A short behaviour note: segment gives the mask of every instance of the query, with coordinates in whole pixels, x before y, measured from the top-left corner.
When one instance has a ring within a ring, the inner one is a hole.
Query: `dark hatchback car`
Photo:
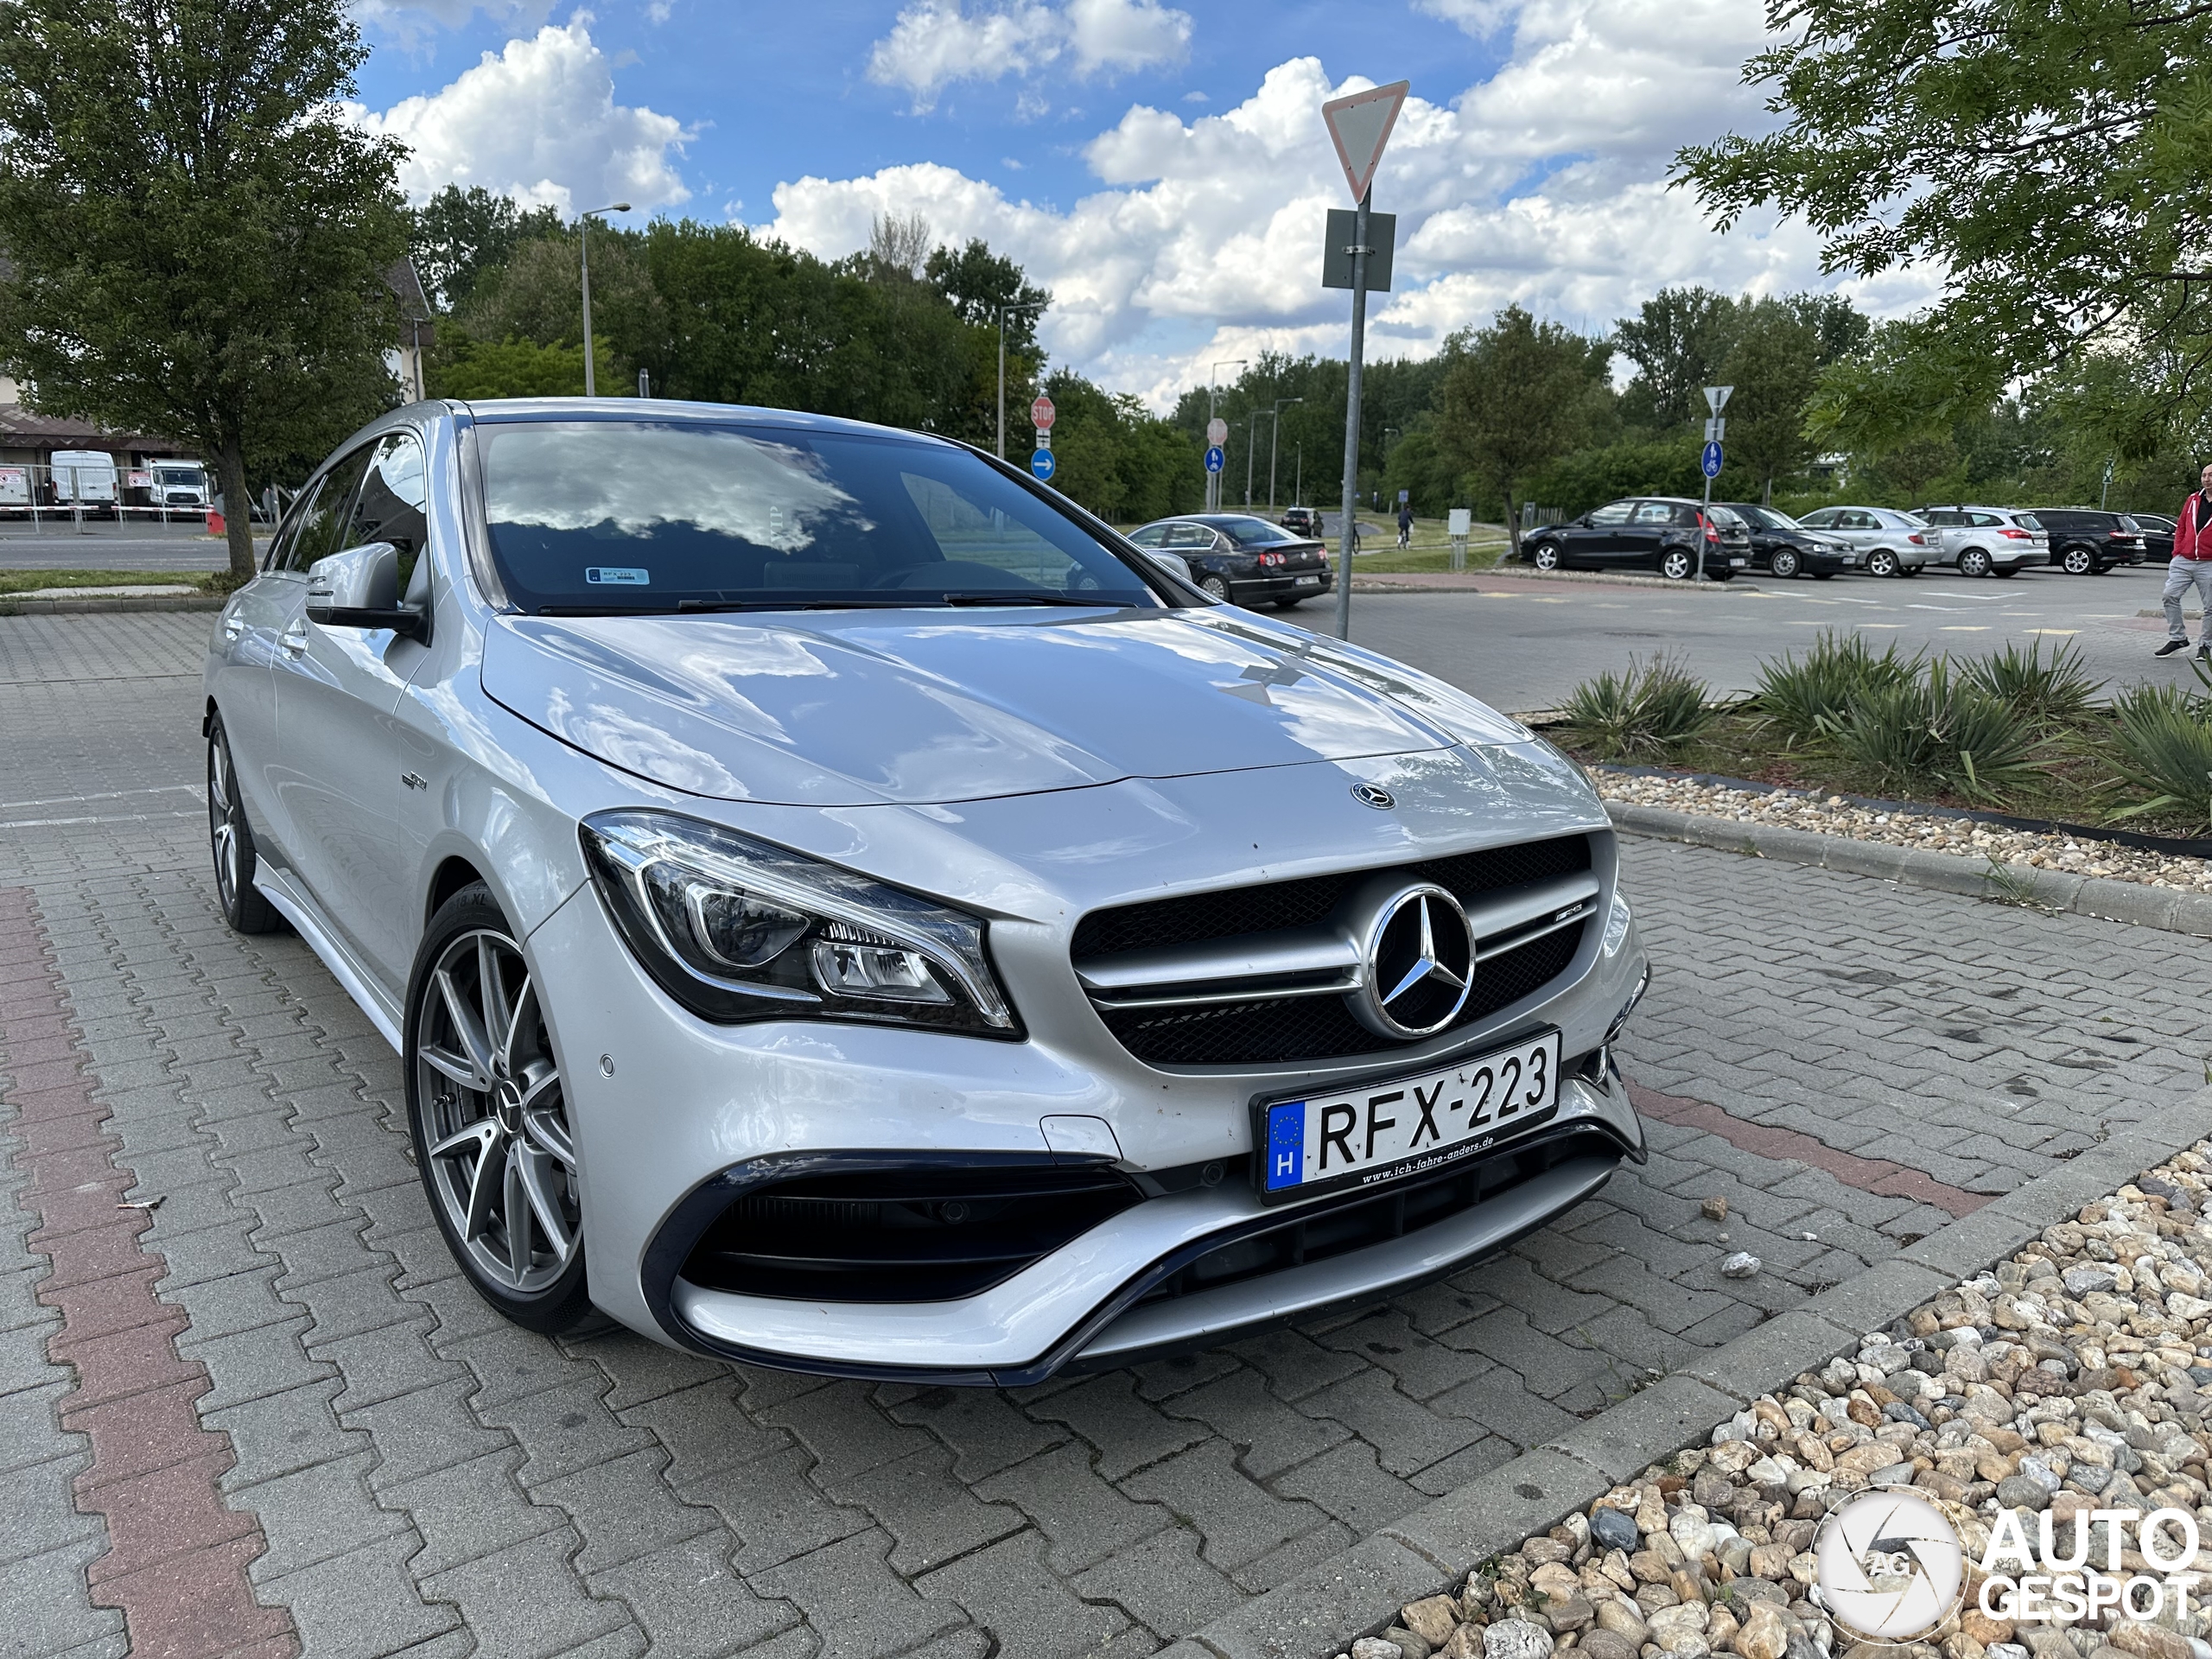
[[[1652,569],[1670,579],[1688,579],[1698,570],[1700,543],[1703,543],[1705,573],[1710,577],[1726,581],[1751,564],[1751,539],[1745,522],[1732,511],[1715,505],[1707,522],[1698,503],[1684,498],[1632,498],[1611,503],[1578,518],[1540,530],[1522,540],[1522,558],[1541,569],[1568,568]]]
[[[2100,574],[2113,566],[2143,563],[2147,551],[2144,531],[2126,515],[2113,512],[2081,508],[2037,508],[2035,515],[2050,537],[2049,563],[2075,575]]]
[[[1179,556],[1189,566],[1193,582],[1216,597],[1243,606],[1270,605],[1282,610],[1332,590],[1333,583],[1322,541],[1300,537],[1254,514],[1198,514],[1156,521],[1135,531],[1129,538],[1141,547]]]
[[[1782,579],[1808,575],[1816,580],[1828,580],[1840,571],[1855,568],[1859,556],[1854,549],[1804,527],[1785,514],[1760,505],[1732,502],[1717,504],[1743,519],[1749,531],[1751,569],[1764,569]]]
[[[2125,516],[2143,537],[2145,543],[2145,562],[2163,563],[2171,559],[2177,520],[2158,514],[2133,511]]]

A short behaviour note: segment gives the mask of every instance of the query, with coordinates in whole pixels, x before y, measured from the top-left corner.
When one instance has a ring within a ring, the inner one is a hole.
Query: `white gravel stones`
[[[1745,1279],[1757,1274],[1764,1266],[1761,1258],[1749,1252],[1738,1251],[1730,1255],[1722,1261],[1720,1271],[1724,1276],[1732,1279]]]
[[[1710,1439],[1608,1493],[1583,1515],[1478,1567],[1457,1592],[1408,1605],[1387,1639],[1418,1659],[2212,1659],[2202,1598],[2145,1627],[2115,1622],[2021,1625],[1981,1613],[1971,1571],[1965,1608],[1925,1641],[1878,1651],[1835,1627],[1815,1599],[1814,1535],[1828,1510],[1871,1484],[1913,1484],[1948,1516],[1978,1563],[1999,1506],[2019,1510],[2031,1539],[2047,1517],[2063,1560],[2084,1527],[2099,1551],[2096,1510],[2183,1508],[2212,1535],[2212,1142],[2205,1142],[2048,1230],[2009,1261],[1953,1288],[1711,1430]],[[2211,1549],[2195,1569],[2212,1573]]]
[[[1949,854],[1988,858],[2000,864],[2017,862],[2070,874],[2101,877],[2180,890],[2212,892],[2212,862],[2056,834],[2016,830],[1965,820],[1905,811],[1885,812],[1851,805],[1839,798],[1750,791],[1674,778],[1630,777],[1602,772],[1592,774],[1605,798],[1744,822],[1752,822]]]

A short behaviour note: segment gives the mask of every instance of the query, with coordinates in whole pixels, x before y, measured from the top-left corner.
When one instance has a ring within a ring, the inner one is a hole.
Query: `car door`
[[[1632,499],[1614,502],[1592,511],[1584,522],[1560,527],[1564,533],[1561,544],[1562,563],[1604,564],[1617,556],[1630,517],[1638,504]]]
[[[416,740],[394,713],[424,647],[393,632],[320,624],[305,618],[303,574],[301,615],[277,661],[277,791],[289,830],[294,868],[327,917],[369,968],[395,990],[405,982],[418,918],[404,817],[431,810],[424,793],[404,779],[425,774]],[[352,482],[337,551],[384,541],[401,549],[401,590],[405,593],[427,537],[425,464],[420,438],[404,430],[377,439],[346,472]]]
[[[230,745],[237,785],[244,797],[249,822],[266,835],[275,824],[267,774],[276,753],[274,663],[296,594],[285,569],[289,553],[315,512],[313,495],[303,497],[281,527],[261,571],[232,594],[223,607],[210,646],[215,666],[212,690]]]
[[[1212,556],[1217,541],[1214,531],[1206,525],[1192,524],[1179,524],[1169,526],[1160,544],[1163,550],[1182,556],[1196,580],[1203,586],[1211,576],[1220,582],[1224,595],[1230,594],[1226,573],[1221,569],[1221,562]]]
[[[1608,563],[1656,566],[1662,546],[1676,537],[1676,517],[1674,504],[1648,500],[1637,502],[1625,524],[1615,534]]]

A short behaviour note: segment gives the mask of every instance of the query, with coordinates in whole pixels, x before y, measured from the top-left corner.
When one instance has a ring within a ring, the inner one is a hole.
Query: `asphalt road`
[[[1720,693],[1751,690],[1761,661],[1808,645],[1821,629],[1855,630],[1877,641],[1966,656],[1993,652],[2007,642],[2073,644],[2113,689],[2145,681],[2196,685],[2188,657],[2152,658],[2165,631],[2159,602],[2164,566],[2126,567],[2094,579],[2037,569],[2007,580],[1968,581],[1940,570],[1909,581],[1843,576],[1824,582],[1740,578],[1718,591],[1496,577],[1479,592],[1354,593],[1353,639],[1440,676],[1505,710],[1553,709],[1583,679],[1662,652],[1672,652]],[[1331,632],[1334,616],[1313,604],[1297,613],[1306,626]]]
[[[202,520],[180,520],[166,526],[152,523],[87,521],[79,528],[65,520],[47,519],[36,524],[23,520],[0,521],[0,570],[61,569],[144,571],[200,571],[220,569],[228,563],[225,543],[207,536]]]

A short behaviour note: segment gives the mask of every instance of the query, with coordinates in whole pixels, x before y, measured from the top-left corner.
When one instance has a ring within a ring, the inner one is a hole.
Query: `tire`
[[[1866,564],[1868,574],[1879,577],[1891,577],[1899,575],[1903,567],[1895,553],[1886,549],[1877,549],[1869,554]]]
[[[1660,575],[1666,579],[1678,581],[1689,579],[1694,574],[1695,562],[1691,554],[1682,549],[1669,549],[1661,554],[1656,567]]]
[[[2081,575],[2101,574],[2101,567],[2094,551],[2088,548],[2076,545],[2063,549],[2057,562],[2068,575]]]
[[[1799,575],[1802,569],[1802,559],[1795,549],[1785,547],[1776,549],[1770,556],[1769,569],[1774,576],[1783,579],[1791,579]]]
[[[435,914],[418,950],[409,985],[404,1056],[410,1122],[419,1178],[448,1249],[480,1296],[512,1323],[545,1334],[569,1328],[589,1313],[582,1243],[580,1186],[559,1059],[546,1014],[512,930],[486,885],[476,881],[449,898]]]
[[[234,762],[219,713],[211,717],[208,733],[207,772],[211,843],[219,904],[228,926],[248,936],[271,933],[283,928],[283,918],[252,882],[258,858],[237,782]]]
[[[1549,543],[1543,543],[1532,550],[1529,556],[1529,561],[1535,569],[1541,570],[1555,570],[1560,567],[1560,555],[1557,547]]]
[[[1971,578],[1984,578],[1989,575],[1993,567],[1990,555],[1984,549],[1970,548],[1961,551],[1958,556],[1957,568],[1961,576]]]
[[[1993,576],[1999,579],[2007,579],[2016,576],[2019,572],[2021,567],[2015,565],[2000,568],[1994,568],[1988,573]]]
[[[1296,609],[1304,601],[1305,595],[1299,595],[1275,601],[1273,608],[1279,612],[1287,612]]]
[[[1834,579],[1835,572],[1813,572],[1813,579],[1818,582],[1830,581]]]
[[[1207,575],[1202,579],[1198,584],[1204,591],[1214,598],[1224,602],[1230,601],[1230,591],[1225,581],[1218,575]]]

